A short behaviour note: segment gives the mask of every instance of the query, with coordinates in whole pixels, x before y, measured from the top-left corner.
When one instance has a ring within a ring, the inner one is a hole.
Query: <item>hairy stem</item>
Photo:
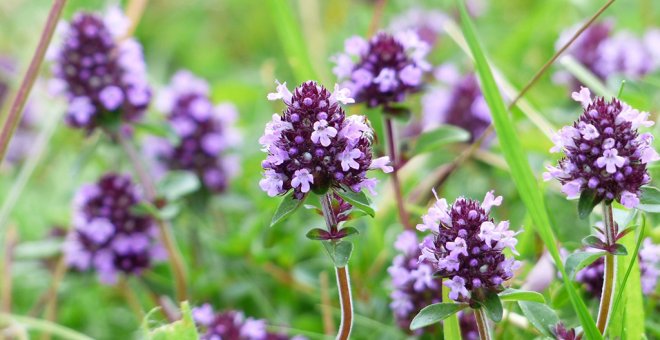
[[[605,255],[605,262],[604,281],[597,320],[597,326],[600,332],[604,335],[609,319],[610,313],[612,308],[613,296],[615,292],[616,274],[616,257],[609,253]],[[604,201],[602,204],[604,221],[605,223],[604,229],[605,235],[605,241],[608,246],[615,244],[616,230],[611,204],[606,204]]]
[[[479,335],[481,340],[491,340],[491,337],[486,317],[484,308],[473,309],[474,312],[478,330],[479,331]]]
[[[341,322],[337,336],[337,339],[344,340],[348,339],[351,332],[353,321],[353,312],[350,282],[348,271],[348,265],[335,268],[341,309]],[[320,198],[324,218],[329,232],[337,230],[337,219],[332,208],[332,193],[327,193]]]
[[[399,219],[406,230],[412,230],[406,210],[398,175],[399,166],[401,163],[397,157],[396,142],[395,144],[392,120],[389,118],[385,118],[387,140],[391,162],[393,167],[392,176],[392,181],[396,199]]]
[[[335,268],[336,272],[337,281],[339,289],[339,293],[341,308],[341,320],[340,329],[337,335],[337,339],[344,340],[349,339],[353,322],[353,312],[350,282],[348,271],[348,265],[340,268],[339,267]]]
[[[174,240],[171,232],[169,223],[159,218],[155,218],[158,227],[160,239],[167,251],[168,257],[175,281],[177,301],[183,301],[187,299],[187,283],[183,258]],[[119,132],[114,135],[121,145],[128,157],[144,189],[146,198],[149,202],[153,202],[156,197],[155,185],[151,177],[145,168],[140,157],[130,141],[128,140]]]
[[[61,15],[66,0],[54,0],[47,18],[46,24],[41,34],[40,39],[27,71],[23,79],[3,125],[0,134],[0,164],[5,156],[7,151],[8,145],[22,115],[24,106],[36,79],[41,65],[57,24]]]

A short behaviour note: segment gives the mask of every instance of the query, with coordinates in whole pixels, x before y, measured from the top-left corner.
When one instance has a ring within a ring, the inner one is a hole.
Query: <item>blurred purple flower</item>
[[[441,65],[434,73],[440,82],[439,86],[433,88],[422,98],[422,108],[423,114],[422,125],[426,131],[444,124],[449,124],[463,128],[471,134],[471,142],[480,136],[490,124],[491,120],[490,111],[481,92],[476,76],[471,72],[461,76],[457,69],[451,64]]]
[[[570,199],[579,197],[583,190],[594,190],[597,199],[609,202],[616,200],[628,208],[633,208],[639,204],[639,187],[651,181],[645,165],[660,158],[652,146],[653,136],[649,133],[639,134],[637,128],[642,127],[651,127],[655,122],[648,120],[649,113],[641,112],[614,98],[608,102],[601,96],[592,100],[590,91],[582,86],[580,92],[574,92],[572,98],[581,103],[584,109],[583,113],[573,125],[563,127],[553,138],[555,145],[550,152],[564,152],[565,157],[560,160],[558,167],[548,166],[543,178],[547,181],[554,178],[560,181],[563,186],[562,190]]]
[[[26,158],[28,154],[36,136],[36,131],[37,123],[32,101],[28,100],[25,105],[21,119],[9,143],[5,159],[10,164],[15,164]],[[16,76],[16,71],[15,62],[11,58],[0,56],[0,110],[6,105],[10,105],[8,97],[10,87],[9,84]]]
[[[353,36],[345,41],[345,53],[336,54],[332,59],[336,64],[333,71],[339,79],[344,80],[342,85],[348,88],[355,97],[356,102],[365,102],[369,107],[382,106],[387,107],[394,103],[402,102],[408,94],[419,91],[422,85],[424,74],[430,70],[431,66],[425,59],[430,49],[429,45],[420,39],[414,31],[410,30],[393,35],[381,32],[377,34],[368,41],[358,36]]]
[[[655,292],[659,277],[660,277],[660,245],[653,244],[650,238],[646,238],[639,252],[642,290],[644,294],[652,294]]]
[[[392,265],[387,269],[392,281],[393,291],[390,296],[392,300],[390,307],[393,311],[399,327],[404,330],[409,330],[410,324],[415,315],[423,308],[431,304],[441,302],[442,298],[439,293],[441,285],[441,279],[433,277],[434,270],[433,266],[418,261],[421,251],[418,245],[419,241],[415,232],[411,231],[404,231],[398,237],[393,247],[401,253],[394,258]],[[421,329],[419,333],[424,332]]]
[[[194,172],[209,191],[217,193],[224,191],[228,184],[229,179],[234,176],[239,169],[238,158],[227,153],[228,149],[240,143],[241,135],[233,128],[237,115],[237,110],[232,104],[224,103],[214,106],[210,99],[208,85],[205,81],[186,71],[179,71],[172,78],[170,85],[159,94],[156,104],[159,110],[165,113],[173,129],[180,141],[175,145],[163,138],[150,138],[145,145],[145,152],[154,159],[158,177],[167,170],[186,170]]]
[[[376,180],[365,176],[368,169],[381,169],[388,173],[392,169],[387,158],[372,159],[373,130],[368,124],[364,116],[347,116],[340,105],[353,102],[348,89],[341,89],[336,85],[333,93],[313,81],[308,81],[296,88],[293,93],[288,90],[285,83],[277,85],[277,92],[268,95],[269,100],[282,100],[287,106],[282,115],[274,114],[271,122],[266,125],[264,135],[258,140],[268,156],[262,163],[264,170],[264,177],[259,183],[261,188],[270,196],[276,196],[294,189],[296,199],[300,199],[310,191],[323,192],[330,188],[337,188],[343,186],[357,192],[365,188],[373,193]]]
[[[120,119],[128,122],[138,120],[143,114],[151,99],[151,90],[147,82],[146,68],[141,46],[135,39],[123,37],[129,24],[118,7],[111,7],[103,18],[96,14],[84,12],[77,13],[70,23],[63,23],[57,28],[62,40],[61,44],[48,52],[48,57],[54,61],[53,70],[55,77],[50,87],[55,91],[62,92],[69,102],[66,118],[68,124],[76,128],[83,128],[90,132],[100,125],[106,124]]]
[[[515,236],[520,232],[509,231],[509,221],[502,221],[496,224],[490,216],[490,211],[493,206],[500,206],[503,197],[495,196],[491,190],[486,194],[483,203],[473,200],[460,197],[450,206],[444,198],[440,199],[436,197],[437,201],[422,218],[424,223],[416,225],[419,231],[429,231],[433,234],[426,237],[420,245],[421,253],[419,260],[432,266],[436,272],[436,276],[450,279],[442,283],[451,289],[449,296],[454,301],[469,302],[474,290],[500,291],[504,289],[502,284],[513,277],[514,271],[520,267],[520,262],[512,258],[506,258],[502,251],[507,248],[517,255],[515,247],[517,243]]]
[[[205,304],[200,307],[193,308],[192,312],[193,318],[201,334],[200,339],[205,340],[230,339],[235,340],[304,340],[305,338],[298,336],[292,338],[283,334],[268,332],[266,326],[266,321],[249,317],[246,319],[243,313],[237,311],[215,312],[210,304]]]
[[[130,210],[143,199],[128,176],[110,173],[100,178],[97,183],[84,185],[77,191],[73,204],[72,229],[65,242],[64,251],[67,264],[71,267],[83,271],[91,269],[97,272],[101,283],[114,284],[119,273],[139,275],[154,263],[166,259],[166,254],[157,238],[157,230],[151,217],[137,215]]]
[[[649,31],[642,39],[627,31],[622,31],[612,34],[614,24],[612,20],[605,21],[593,24],[583,32],[569,48],[568,53],[600,79],[605,80],[614,75],[620,75],[630,79],[638,79],[647,74],[656,70],[660,65],[657,58],[660,54],[657,46],[660,42],[660,36],[655,29]],[[570,83],[576,89],[581,84],[566,71],[559,71],[554,76],[555,81],[559,83]],[[557,49],[564,45],[577,31],[581,25],[576,25],[562,32],[556,44]]]
[[[444,26],[445,21],[449,20],[448,16],[444,13],[438,10],[414,7],[398,15],[391,20],[389,28],[393,32],[399,32],[411,30],[415,31],[421,40],[422,40],[430,46],[434,46],[436,43],[440,35],[444,34]]]

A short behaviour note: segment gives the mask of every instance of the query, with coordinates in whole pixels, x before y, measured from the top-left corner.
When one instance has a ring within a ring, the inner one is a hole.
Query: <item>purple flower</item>
[[[266,320],[256,319],[250,317],[246,318],[242,312],[235,311],[215,312],[210,304],[205,304],[200,307],[193,308],[192,313],[193,318],[201,334],[200,339],[205,340],[227,339],[244,340],[282,340],[293,339],[302,340],[302,337],[295,337],[291,338],[286,335],[268,332],[266,328]]]
[[[654,294],[660,275],[660,245],[653,244],[650,238],[646,238],[643,243],[643,245],[639,252],[639,256],[641,275],[642,290],[644,294]]]
[[[146,68],[140,44],[132,38],[124,39],[125,32],[128,26],[128,22],[119,9],[114,7],[109,9],[104,18],[92,13],[80,12],[76,14],[71,22],[64,24],[59,28],[63,41],[56,49],[49,51],[49,56],[54,60],[53,71],[55,78],[53,87],[62,90],[69,101],[66,120],[69,125],[91,131],[100,125],[120,119],[128,122],[138,120],[147,108],[151,98],[151,91],[147,83]]]
[[[455,301],[469,302],[474,290],[488,290],[501,291],[503,282],[512,278],[520,263],[512,258],[506,258],[502,251],[507,247],[516,255],[515,245],[518,243],[514,236],[519,232],[510,231],[508,221],[503,221],[496,224],[489,215],[491,207],[501,205],[502,196],[495,197],[492,191],[487,193],[483,203],[460,197],[450,207],[444,199],[439,199],[422,218],[424,223],[417,226],[420,231],[430,230],[432,234],[426,237],[420,246],[421,250],[419,261],[433,266],[436,276],[449,279],[442,283],[450,289],[449,297]]]
[[[430,49],[428,44],[420,39],[414,31],[405,31],[394,36],[386,33],[378,33],[368,42],[360,37],[354,36],[345,41],[345,53],[340,53],[332,58],[336,65],[333,71],[340,79],[344,80],[343,86],[347,87],[355,97],[356,102],[366,102],[369,107],[374,107],[380,105],[386,107],[394,103],[403,101],[409,93],[416,92],[421,88],[423,75],[430,70],[430,65],[425,58]]]
[[[613,21],[609,20],[593,24],[583,32],[569,48],[568,53],[600,79],[605,80],[614,75],[622,75],[630,79],[638,79],[647,74],[654,71],[660,65],[654,61],[658,51],[657,46],[660,36],[654,35],[654,30],[650,30],[642,39],[625,30],[612,35]],[[564,45],[578,30],[579,24],[562,32],[556,44],[557,49]],[[575,88],[579,87],[579,82],[566,72],[562,71],[555,74],[555,80],[560,83],[572,83]]]
[[[475,316],[473,312],[468,312],[465,310],[463,310],[458,313],[459,323],[461,331],[461,335],[463,340],[478,340],[480,339]]]
[[[430,46],[435,45],[440,35],[444,34],[444,23],[449,19],[447,15],[441,11],[428,9],[414,7],[398,15],[390,23],[390,30],[394,32],[398,32],[410,30],[414,30],[421,40],[425,42]]]
[[[652,146],[653,137],[650,133],[639,134],[637,128],[653,126],[653,122],[648,120],[649,113],[641,112],[616,99],[608,102],[603,98],[591,99],[590,91],[582,86],[580,92],[573,92],[573,99],[582,103],[584,109],[583,113],[573,125],[563,127],[553,138],[555,145],[550,152],[564,152],[565,157],[560,160],[558,167],[547,166],[548,172],[544,174],[544,180],[557,179],[563,184],[562,191],[570,198],[578,198],[584,190],[591,190],[595,193],[597,201],[604,200],[609,203],[616,200],[628,208],[634,208],[639,202],[639,188],[651,181],[645,165],[660,158]]]
[[[158,109],[165,113],[180,141],[176,145],[165,139],[153,138],[148,141],[146,148],[146,153],[156,160],[158,168],[155,172],[163,172],[167,170],[187,170],[196,174],[205,188],[212,192],[218,193],[225,190],[229,180],[238,169],[238,161],[236,157],[227,153],[228,149],[237,145],[240,141],[240,136],[233,126],[237,115],[237,110],[232,104],[224,103],[214,106],[209,97],[208,84],[188,71],[179,71],[172,78],[170,85],[161,92],[157,99]]]
[[[401,329],[408,330],[411,322],[415,315],[423,308],[431,304],[441,302],[441,295],[437,293],[440,287],[441,279],[433,277],[434,270],[433,266],[417,261],[421,253],[418,245],[419,241],[414,231],[404,231],[398,237],[394,245],[397,250],[402,253],[394,258],[392,265],[387,269],[391,277],[393,289],[391,296],[392,301],[389,306],[393,311],[398,324]]]
[[[368,169],[382,169],[387,172],[391,170],[386,159],[381,158],[372,160],[371,148],[373,131],[363,116],[347,116],[340,105],[352,102],[347,91],[336,86],[333,93],[312,81],[308,81],[295,89],[293,93],[288,90],[285,83],[277,85],[277,92],[267,95],[270,100],[282,100],[287,106],[282,115],[274,114],[272,120],[267,124],[263,136],[258,140],[268,155],[262,163],[264,170],[264,177],[259,183],[261,188],[270,196],[275,196],[293,189],[296,198],[300,199],[310,191],[323,192],[331,188],[344,187],[357,192],[365,188],[373,192],[375,180],[365,177]]]
[[[116,282],[118,273],[139,275],[151,266],[153,262],[163,260],[166,255],[156,236],[157,230],[151,217],[137,215],[130,210],[143,199],[128,176],[110,173],[103,176],[97,183],[84,185],[78,191],[74,199],[73,224],[74,231],[70,232],[64,246],[64,251],[68,265],[79,270],[95,270],[103,283],[112,284]]]
[[[453,65],[447,64],[436,69],[435,76],[441,84],[429,91],[422,99],[422,109],[423,113],[422,124],[425,130],[435,128],[443,124],[451,124],[462,128],[470,132],[472,142],[480,136],[490,124],[491,120],[490,111],[481,92],[476,76],[472,72],[461,76]]]

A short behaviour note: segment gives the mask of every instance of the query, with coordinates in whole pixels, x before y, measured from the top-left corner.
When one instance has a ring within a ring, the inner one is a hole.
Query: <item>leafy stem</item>
[[[614,286],[616,279],[616,259],[614,255],[608,252],[605,256],[605,260],[604,282],[599,309],[597,320],[597,327],[601,334],[604,334],[608,322],[613,300],[613,296],[615,292]],[[604,202],[602,203],[605,226],[604,224],[605,243],[609,246],[614,245],[616,241],[615,237],[617,233],[611,205]]]

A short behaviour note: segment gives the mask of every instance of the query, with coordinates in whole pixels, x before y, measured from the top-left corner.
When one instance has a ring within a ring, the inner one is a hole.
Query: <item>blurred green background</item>
[[[329,57],[343,49],[343,41],[352,35],[366,35],[375,12],[373,1],[270,0],[266,1],[224,0],[151,0],[135,33],[144,48],[151,82],[158,91],[178,69],[188,69],[211,82],[213,100],[234,102],[239,109],[238,125],[245,139],[239,151],[241,170],[226,193],[214,198],[206,215],[189,208],[174,221],[174,232],[188,264],[193,304],[211,302],[216,309],[242,309],[247,315],[268,319],[268,323],[311,338],[321,337],[321,287],[328,286],[336,325],[339,317],[332,265],[321,245],[304,238],[307,230],[324,225],[322,218],[302,209],[275,230],[268,227],[279,200],[270,198],[258,188],[263,156],[257,141],[271,115],[282,108],[266,100],[266,94],[274,89],[275,78],[291,85],[314,77],[331,87],[335,82]],[[73,193],[82,184],[96,180],[101,173],[111,170],[130,172],[130,167],[120,150],[95,135],[87,137],[60,122],[11,213],[8,225],[17,228],[20,242],[13,270],[12,313],[29,315],[52,281],[52,266],[45,265],[43,257],[57,254],[44,240],[54,226],[68,227]],[[603,1],[550,1],[502,0],[488,1],[484,13],[474,21],[494,65],[519,90],[552,55],[559,32],[588,18],[602,5]],[[378,211],[375,219],[363,218],[352,223],[361,233],[354,238],[355,248],[350,267],[355,303],[354,339],[395,339],[407,336],[395,326],[389,306],[390,281],[386,270],[395,254],[391,244],[402,229],[397,220],[392,191],[386,176],[380,176],[379,195],[373,198]],[[68,273],[60,287],[56,321],[98,339],[138,338],[140,321],[128,308],[120,289],[100,285],[92,274]],[[438,191],[450,200],[462,195],[479,199],[491,188],[505,197],[505,204],[495,211],[496,219],[509,219],[514,229],[525,225],[519,248],[525,268],[514,282],[519,284],[542,251],[508,173],[495,140],[479,159],[465,162]],[[51,1],[5,0],[0,3],[0,54],[16,58],[21,75],[28,65]],[[562,66],[554,65],[525,96],[554,128],[573,121],[579,113],[566,88],[553,83],[549,77]],[[575,202],[566,201],[555,182],[548,184],[546,198],[557,236],[565,247],[573,250],[589,231],[589,222],[577,219]],[[624,28],[640,34],[660,20],[660,4],[649,0],[615,2],[602,17],[616,19],[615,32]],[[539,179],[545,163],[556,159],[547,152],[552,143],[520,112],[514,111],[523,146]],[[438,166],[449,161],[466,146],[454,145],[408,164],[402,171],[405,193],[410,194]],[[656,113],[660,107],[659,74],[626,85],[626,99],[636,107]],[[393,17],[412,7],[439,9],[454,17],[456,12],[453,1],[396,1],[387,1],[379,27],[386,28]],[[449,60],[469,70],[470,60],[450,37],[442,35],[430,58],[435,66]],[[0,202],[5,202],[23,167],[5,165],[0,171]],[[171,295],[167,265],[163,264],[144,278],[154,291]],[[96,0],[69,0],[63,16],[67,20],[78,10],[103,10],[108,2]],[[59,107],[52,97],[32,95],[41,123]],[[155,307],[142,281],[128,280],[146,310]],[[534,336],[505,324],[497,330],[502,339]],[[564,318],[575,323],[568,303],[554,298]],[[658,333],[660,321],[653,299],[647,314]],[[409,207],[416,221],[425,211],[425,204]],[[647,233],[660,242],[660,229],[647,227]],[[420,94],[407,99],[412,108],[419,108]],[[367,108],[355,105],[347,110],[353,114],[363,114]],[[162,115],[152,110],[146,120],[159,121]],[[547,292],[549,299],[558,289],[558,281]],[[49,77],[49,63],[44,63],[43,78]],[[615,92],[619,86],[616,82],[607,85]]]

